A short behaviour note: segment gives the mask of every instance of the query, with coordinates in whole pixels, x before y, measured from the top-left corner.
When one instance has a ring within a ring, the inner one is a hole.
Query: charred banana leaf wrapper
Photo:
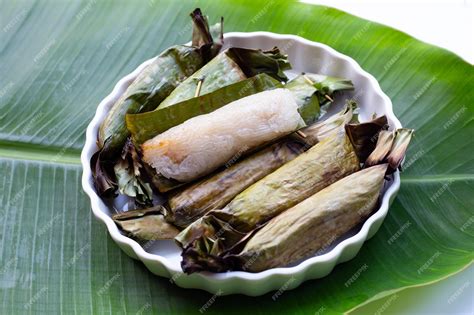
[[[191,14],[194,23],[193,42],[192,46],[177,45],[169,48],[161,54],[149,65],[142,71],[117,102],[112,107],[99,129],[98,138],[99,151],[91,158],[91,166],[96,188],[100,196],[110,196],[115,193],[116,185],[113,165],[119,156],[129,134],[125,124],[125,114],[130,113],[136,113],[154,109],[175,89],[177,85],[200,68],[218,53],[222,43],[214,43],[210,34],[207,21],[198,8]]]
[[[231,255],[225,258],[229,265],[229,269],[257,272],[276,267],[283,267],[296,262],[326,247],[336,239],[343,235],[370,215],[377,203],[383,184],[388,164],[383,164],[364,169],[348,176],[334,183],[281,214],[273,219],[253,236],[238,255]]]
[[[167,219],[177,226],[184,228],[211,210],[221,208],[231,201],[235,196],[251,185],[289,161],[295,158],[310,147],[328,136],[331,132],[342,129],[352,118],[352,106],[346,106],[343,110],[324,121],[312,125],[301,130],[304,135],[304,138],[295,133],[233,164],[226,165],[222,170],[210,176],[187,187],[171,193],[166,206],[167,210]]]
[[[134,198],[136,204],[142,207],[148,206],[152,206],[153,192],[150,182],[141,160],[132,142],[128,139],[125,144],[120,158],[113,167],[116,175],[119,192],[124,195]]]
[[[294,100],[290,91],[286,89],[277,89],[258,93],[235,101],[208,114],[197,116],[190,119],[145,142],[142,146],[143,160],[154,168],[163,176],[183,182],[189,182],[210,173],[236,156],[263,145],[268,142],[289,134],[303,127],[304,123],[298,111],[298,107]]]
[[[137,210],[133,210],[117,214],[115,214],[112,218],[117,225],[129,236],[138,240],[154,240],[173,239],[180,231],[174,226],[166,221],[161,211],[161,206],[149,208]]]
[[[316,145],[246,189],[238,195],[225,207],[221,210],[214,210],[192,224],[180,233],[175,239],[183,249],[183,255],[182,267],[185,272],[190,273],[203,270],[222,271],[228,268],[221,263],[221,255],[249,235],[251,231],[266,223],[270,219],[336,181],[358,170],[360,166],[355,152],[345,132],[334,133],[334,134]]]
[[[212,92],[220,88],[243,80],[254,76],[261,73],[265,73],[279,81],[287,81],[287,78],[283,71],[291,68],[286,55],[282,55],[277,47],[269,51],[265,51],[250,49],[233,47],[224,51],[219,54],[207,64],[197,71],[183,82],[158,106],[157,110],[164,108],[185,100]]]
[[[360,162],[364,163],[369,155],[374,151],[378,138],[380,130],[384,130],[388,129],[388,124],[387,117],[384,115],[368,122],[362,123],[355,123],[347,124],[345,128],[348,135],[358,155]]]

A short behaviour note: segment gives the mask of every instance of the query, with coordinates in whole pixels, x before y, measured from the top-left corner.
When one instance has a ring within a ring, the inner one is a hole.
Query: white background
[[[400,0],[396,1],[388,0],[371,1],[365,0],[348,0],[344,1],[338,0],[300,0],[301,2],[327,5],[376,22],[390,26],[405,32],[421,40],[447,49],[457,54],[472,64],[474,61],[474,37],[473,4],[473,0],[434,0],[430,1],[426,0]]]
[[[457,54],[472,64],[474,60],[474,37],[473,0],[436,0],[432,1],[414,0],[383,1],[351,0],[342,1],[338,0],[299,0],[302,2],[320,4],[331,6],[358,16],[390,26],[405,32],[421,40],[447,49]],[[373,314],[378,312],[382,314],[408,314],[412,315],[431,314],[474,314],[474,268],[471,264],[471,267],[453,276],[434,284],[422,287],[408,289],[398,293],[395,297],[388,297],[371,303],[357,310],[354,314]],[[449,299],[454,295],[458,297],[449,303]],[[383,282],[383,274],[379,280]],[[386,307],[381,308],[385,303]]]

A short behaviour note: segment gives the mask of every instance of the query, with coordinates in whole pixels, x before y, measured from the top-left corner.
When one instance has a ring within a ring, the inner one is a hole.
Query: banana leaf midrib
[[[450,277],[466,270],[474,263],[474,260],[472,260],[467,263],[461,268],[443,277],[427,282],[420,284],[408,285],[394,289],[390,290],[383,291],[376,295],[371,297],[364,302],[346,311],[344,314],[350,314],[355,311],[370,303],[388,296],[391,295],[397,295],[395,294],[404,290],[412,288],[423,287],[445,280]]]
[[[26,142],[18,142],[14,141],[0,140],[0,159],[23,160],[50,162],[65,164],[79,165],[81,164],[80,160],[81,150],[74,148],[65,148],[57,146],[49,146],[38,144],[34,144]],[[460,174],[456,173],[450,174],[432,174],[410,175],[404,175],[402,172],[401,177],[401,182],[406,184],[439,183],[455,181],[474,181],[474,174]]]
[[[81,150],[76,148],[70,148],[32,143],[16,141],[0,140],[0,159],[25,160],[64,164],[80,165],[81,164],[80,160]]]

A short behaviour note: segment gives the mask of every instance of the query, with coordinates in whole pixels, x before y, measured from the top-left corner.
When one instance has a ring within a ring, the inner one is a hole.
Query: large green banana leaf
[[[209,314],[227,313],[250,314],[273,313],[296,314],[324,314],[345,312],[367,301],[385,296],[403,288],[437,281],[461,270],[472,263],[474,250],[474,75],[473,66],[448,51],[426,44],[398,31],[329,8],[290,2],[247,0],[210,2],[158,0],[136,1],[59,1],[19,1],[1,1],[0,19],[0,314],[49,313],[137,313],[180,314],[205,312]],[[339,266],[326,278],[307,282],[275,299],[271,293],[257,298],[238,296],[213,297],[204,291],[179,289],[167,279],[154,276],[139,262],[129,258],[112,242],[104,227],[92,217],[88,200],[81,190],[79,156],[84,140],[84,131],[101,99],[111,91],[117,81],[144,61],[171,45],[188,41],[191,28],[188,13],[199,5],[214,23],[219,15],[225,16],[225,31],[267,31],[297,34],[329,45],[353,58],[378,79],[383,89],[392,99],[395,112],[405,126],[416,129],[416,134],[408,154],[400,191],[380,231],[366,243],[356,258]]]

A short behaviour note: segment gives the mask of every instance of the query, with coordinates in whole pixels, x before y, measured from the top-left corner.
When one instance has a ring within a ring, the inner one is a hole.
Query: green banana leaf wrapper
[[[149,208],[129,211],[113,215],[112,218],[122,231],[129,236],[135,239],[143,241],[154,240],[173,239],[180,231],[174,226],[166,221],[161,211],[161,207],[157,206]]]
[[[196,91],[201,95],[206,94],[214,91],[222,87],[232,84],[261,73],[266,73],[277,80],[286,82],[287,78],[283,71],[291,68],[286,55],[282,55],[277,47],[268,51],[231,47],[220,53],[208,63],[176,87],[176,89],[159,105],[156,110],[162,109],[172,105],[197,96]]]
[[[262,149],[231,165],[227,165],[221,170],[207,177],[184,188],[171,192],[166,205],[167,220],[180,227],[184,228],[211,210],[222,208],[238,194],[251,185],[302,153],[318,142],[326,138],[328,134],[336,129],[342,129],[352,118],[352,106],[347,105],[343,110],[330,117],[330,119],[317,123],[302,129],[300,134],[295,133],[276,142]]]
[[[297,76],[288,82],[285,86],[293,92],[296,101],[300,108],[301,114],[305,119],[306,124],[310,124],[317,120],[321,113],[321,106],[328,104],[332,101],[335,94],[342,91],[355,89],[351,81],[346,79],[306,73]]]
[[[213,210],[193,223],[180,233],[175,239],[183,249],[182,269],[187,273],[205,270],[221,272],[227,268],[220,264],[221,255],[251,234],[251,232],[282,212],[336,181],[360,169],[360,165],[355,152],[345,132],[338,132],[327,138],[246,189],[238,195],[226,206],[220,210]]]
[[[330,101],[333,94],[338,91],[349,90],[353,90],[354,88],[353,83],[348,79],[341,78],[328,76],[320,74],[304,73],[303,76],[307,81],[313,84],[313,85],[318,91],[317,95],[320,103],[322,105]]]
[[[305,121],[306,124],[310,124],[317,120],[319,116],[320,112],[320,104],[319,99],[317,95],[317,89],[311,84],[301,75],[299,75],[285,84],[285,88],[287,88],[291,90],[300,109],[300,112]]]
[[[123,95],[113,106],[99,128],[98,139],[99,150],[91,159],[91,165],[96,189],[101,196],[113,196],[117,185],[113,167],[130,133],[127,129],[125,123],[125,114],[136,113],[155,109],[176,87],[180,83],[200,68],[216,55],[223,44],[214,42],[209,32],[208,21],[197,8],[191,15],[194,25],[192,46],[178,45],[172,46],[155,58],[138,76],[127,89]]]

